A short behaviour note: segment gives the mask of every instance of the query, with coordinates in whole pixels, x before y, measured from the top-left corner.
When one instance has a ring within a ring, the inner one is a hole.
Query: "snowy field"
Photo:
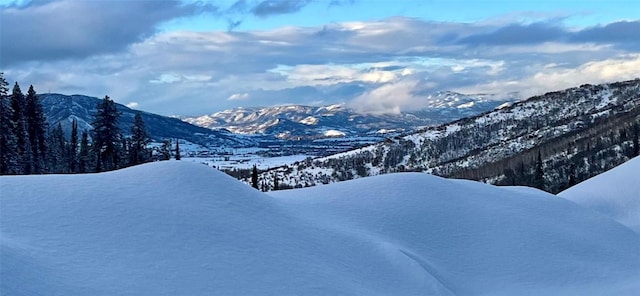
[[[390,174],[323,186],[263,194],[212,168],[187,161],[163,161],[96,175],[0,176],[0,295],[640,295],[640,234],[607,216],[610,212],[589,209],[592,203],[573,202],[530,188],[501,188],[470,181],[450,180],[419,173]],[[632,173],[640,170],[640,160],[630,162]],[[640,183],[633,182],[616,186],[639,187]]]

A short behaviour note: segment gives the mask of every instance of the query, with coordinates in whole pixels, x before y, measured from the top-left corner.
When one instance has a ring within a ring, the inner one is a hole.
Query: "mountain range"
[[[338,104],[323,106],[286,105],[282,106],[237,108],[197,117],[181,117],[185,121],[203,127],[214,129],[226,129],[235,133],[246,134],[258,134],[270,136],[282,139],[314,139],[339,136],[357,136],[390,134],[411,131],[421,127],[436,125],[485,112],[505,104],[515,102],[515,98],[500,98],[494,95],[466,95],[453,92],[440,92],[424,97],[426,107],[420,110],[404,112],[394,112],[382,114],[372,114],[360,113],[345,104]]]

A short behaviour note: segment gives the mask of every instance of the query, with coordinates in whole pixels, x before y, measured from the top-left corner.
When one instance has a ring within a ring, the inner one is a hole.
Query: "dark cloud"
[[[512,24],[493,30],[492,32],[475,34],[464,37],[457,40],[457,44],[472,45],[515,45],[538,44],[546,42],[588,43],[629,44],[640,44],[640,21],[622,21],[600,26],[587,28],[577,31],[572,31],[553,22],[549,23],[535,23],[528,25]],[[448,42],[455,38],[455,34],[442,37],[441,41]]]
[[[313,1],[309,0],[266,0],[257,4],[251,11],[255,15],[261,17],[268,17],[273,15],[286,14],[297,12],[307,5]]]
[[[35,1],[24,7],[11,7],[0,10],[0,64],[4,66],[26,61],[42,61],[72,58],[83,58],[97,54],[117,52],[122,50],[132,43],[140,41],[156,32],[157,25],[165,21],[179,17],[199,13],[205,10],[212,10],[216,7],[201,5],[184,5],[179,1],[85,1],[62,0],[58,1]]]
[[[595,42],[618,43],[640,43],[640,21],[623,21],[619,22],[611,23],[604,26],[599,26],[585,29],[573,34],[571,40],[577,42]]]
[[[476,44],[485,45],[505,45],[528,44],[533,44],[552,41],[557,41],[565,37],[568,33],[561,28],[547,23],[534,23],[529,25],[513,24],[500,28],[490,33],[473,35],[460,39],[458,43],[472,45]]]

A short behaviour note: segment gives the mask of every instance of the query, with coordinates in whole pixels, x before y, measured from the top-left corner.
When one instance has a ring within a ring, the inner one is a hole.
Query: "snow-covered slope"
[[[88,175],[0,176],[2,192],[0,196],[0,290],[3,295],[467,295],[471,294],[538,295],[636,295],[640,290],[640,235],[610,219],[565,200],[540,192],[522,192],[466,181],[448,180],[424,174],[397,174],[363,179],[327,186],[265,195],[203,165],[176,161],[147,164],[118,171]]]
[[[612,218],[640,234],[640,157],[637,157],[611,170],[596,176],[574,186],[558,194],[559,196],[575,202],[586,207],[597,211]]]

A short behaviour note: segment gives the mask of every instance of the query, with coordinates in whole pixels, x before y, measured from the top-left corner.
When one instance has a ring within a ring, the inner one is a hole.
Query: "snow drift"
[[[621,165],[604,173],[589,179],[574,186],[558,194],[559,196],[575,202],[585,207],[592,209],[612,218],[640,234],[640,157],[636,157]]]
[[[0,205],[0,291],[3,295],[389,295],[520,294],[634,294],[640,291],[640,235],[606,217],[562,199],[537,191],[521,192],[468,181],[448,180],[424,174],[399,174],[368,178],[326,186],[265,195],[205,166],[185,162],[169,161],[144,165],[113,172],[87,175],[13,176],[0,177],[1,192]]]

